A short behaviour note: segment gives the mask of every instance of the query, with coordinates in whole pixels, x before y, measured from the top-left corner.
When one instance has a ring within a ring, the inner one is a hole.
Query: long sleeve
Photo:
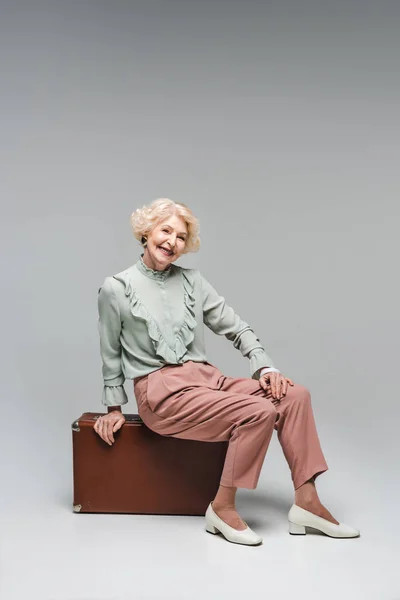
[[[252,379],[259,379],[262,367],[275,367],[273,362],[266,352],[259,339],[249,325],[244,321],[240,317],[226,302],[224,297],[220,296],[208,281],[200,274],[202,290],[203,314],[203,323],[215,333],[219,335],[224,335],[228,340],[232,341],[235,348],[239,349],[243,356],[250,359],[250,368]]]
[[[121,346],[120,342],[121,322],[118,304],[114,289],[112,283],[112,277],[107,277],[98,292],[98,311],[99,315],[98,324],[98,329],[100,337],[100,351],[102,362],[102,372],[104,383],[102,398],[102,403],[107,406],[121,405],[127,403],[128,399],[123,385],[125,377],[122,371],[121,362]]]

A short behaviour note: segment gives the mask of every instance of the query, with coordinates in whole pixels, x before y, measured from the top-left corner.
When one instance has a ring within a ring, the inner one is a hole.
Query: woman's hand
[[[111,446],[114,442],[114,438],[113,433],[120,429],[125,422],[125,418],[123,414],[119,411],[112,411],[106,415],[102,416],[97,419],[95,424],[94,429],[99,436],[106,442]]]
[[[259,383],[262,388],[267,392],[270,385],[272,395],[274,399],[280,399],[286,395],[288,384],[292,386],[295,385],[291,379],[287,378],[280,373],[274,372],[269,372],[262,375],[259,379]]]

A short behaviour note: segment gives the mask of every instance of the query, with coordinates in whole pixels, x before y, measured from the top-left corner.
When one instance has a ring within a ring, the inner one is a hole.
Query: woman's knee
[[[294,399],[295,397],[295,401],[302,402],[310,402],[311,400],[311,394],[308,388],[300,384],[295,384],[292,388],[293,394]]]
[[[246,409],[244,418],[246,422],[266,421],[270,420],[275,423],[278,413],[273,403],[267,401],[267,399],[262,399],[261,401],[256,403],[252,402]]]

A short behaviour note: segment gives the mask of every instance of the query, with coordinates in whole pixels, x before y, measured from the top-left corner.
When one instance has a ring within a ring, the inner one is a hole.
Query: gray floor
[[[1,501],[2,511],[0,593],[1,600],[86,600],[242,598],[288,598],[372,600],[400,600],[399,553],[398,480],[392,480],[371,460],[369,477],[364,469],[361,476],[356,461],[331,456],[329,470],[316,481],[320,498],[336,518],[361,530],[361,537],[356,539],[333,539],[316,532],[301,536],[288,535],[287,512],[293,500],[290,475],[274,435],[264,466],[259,486],[255,491],[238,490],[237,507],[250,526],[263,535],[265,543],[258,547],[246,547],[226,542],[222,537],[205,532],[203,517],[186,517],[127,515],[93,515],[72,513],[70,462],[66,461],[47,484],[32,486],[29,493],[23,482],[37,481],[45,475],[47,467],[35,475],[31,471],[23,478],[15,478],[11,496],[3,493]]]

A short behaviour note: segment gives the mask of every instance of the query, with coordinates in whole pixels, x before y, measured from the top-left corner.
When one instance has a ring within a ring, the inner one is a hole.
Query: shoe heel
[[[306,533],[306,531],[305,526],[295,524],[289,521],[289,533],[295,535],[305,535]]]
[[[219,531],[216,527],[207,524],[206,527],[206,531],[213,534],[218,534],[219,532]]]

